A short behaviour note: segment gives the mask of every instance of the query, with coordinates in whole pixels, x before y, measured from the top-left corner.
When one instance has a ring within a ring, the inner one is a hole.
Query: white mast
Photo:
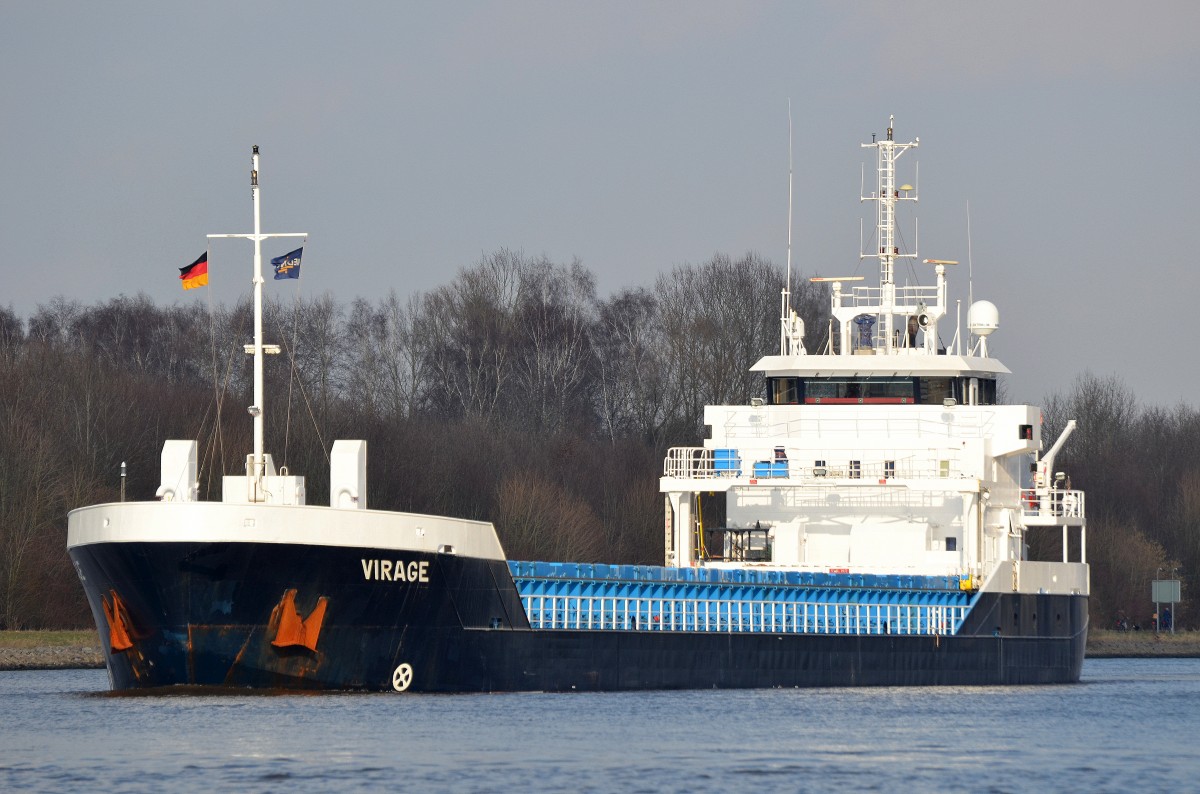
[[[789,135],[788,148],[789,156],[788,179],[788,224],[786,280],[781,297],[780,355],[805,355],[804,339],[805,333],[804,322],[793,309],[791,303],[791,295],[793,200],[793,142],[791,104],[789,99],[788,107],[789,113]]]
[[[788,222],[786,270],[786,279],[782,299],[780,355],[785,355],[795,350],[789,350],[789,342],[791,334],[791,277],[793,206],[793,138],[791,105],[789,97],[788,105],[789,123],[789,143],[788,196]]]
[[[261,270],[261,242],[265,239],[279,237],[306,237],[308,233],[261,233],[260,199],[258,179],[259,163],[259,148],[256,144],[252,150],[252,163],[251,178],[254,230],[252,234],[208,234],[207,238],[243,238],[252,240],[254,244],[252,279],[254,290],[254,343],[246,346],[246,352],[254,356],[253,369],[254,378],[253,391],[253,403],[248,410],[253,419],[253,453],[247,464],[247,476],[253,478],[255,485],[253,490],[255,501],[264,498],[261,482],[266,473],[266,463],[264,449],[264,396],[263,353],[279,353],[278,345],[264,345],[262,338],[262,286],[264,282]]]
[[[878,333],[882,339],[885,352],[890,353],[894,347],[893,318],[895,306],[894,262],[899,258],[916,258],[918,253],[900,254],[895,242],[895,203],[901,200],[917,200],[915,195],[907,195],[913,189],[908,185],[903,186],[905,195],[901,197],[895,183],[895,161],[906,151],[919,145],[919,138],[904,144],[893,141],[894,116],[890,116],[885,140],[860,145],[864,148],[878,148],[878,193],[874,196],[861,196],[862,201],[877,201],[877,234],[879,242],[879,253],[864,254],[860,252],[860,258],[878,257],[880,261],[880,308]]]

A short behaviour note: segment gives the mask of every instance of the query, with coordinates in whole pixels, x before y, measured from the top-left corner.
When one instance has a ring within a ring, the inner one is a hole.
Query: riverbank
[[[0,671],[15,670],[101,668],[105,665],[98,635],[94,630],[69,630],[65,631],[0,631]]]
[[[12,670],[104,668],[104,660],[96,631],[0,631],[0,671]],[[1087,653],[1088,658],[1145,658],[1200,657],[1200,632],[1182,632],[1175,634],[1156,634],[1151,631],[1123,632],[1094,630],[1089,634]]]
[[[1122,632],[1102,630],[1093,630],[1088,633],[1087,656],[1091,658],[1143,658],[1200,657],[1200,632],[1192,631],[1179,632],[1175,634],[1163,633],[1157,634],[1152,631],[1134,631]]]

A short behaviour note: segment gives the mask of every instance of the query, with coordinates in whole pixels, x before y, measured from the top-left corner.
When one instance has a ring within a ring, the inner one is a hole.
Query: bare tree
[[[514,391],[507,403],[517,426],[553,433],[567,426],[572,419],[592,419],[584,414],[592,405],[587,391],[591,359],[588,330],[592,322],[595,303],[595,281],[577,260],[568,267],[558,267],[542,258],[518,263],[520,281],[519,302],[515,319]]]
[[[778,349],[778,293],[785,276],[778,267],[752,253],[735,262],[720,254],[701,267],[682,266],[659,278],[656,285],[666,353],[664,370],[683,412],[681,419],[693,438],[699,438],[704,405],[741,403],[762,393],[762,377],[748,369],[760,357]]]
[[[32,606],[38,596],[31,584],[36,577],[31,567],[38,542],[49,534],[59,518],[56,514],[63,504],[58,477],[60,472],[46,436],[40,433],[27,416],[7,412],[0,419],[0,474],[0,626],[14,629],[27,627]]]
[[[24,325],[20,318],[9,308],[0,307],[0,359],[8,361],[25,341]]]
[[[461,272],[451,284],[433,291],[426,296],[422,309],[426,324],[429,367],[433,380],[431,384],[431,405],[441,410],[442,415],[464,417],[492,423],[513,373],[513,318],[519,299],[520,277],[519,255],[506,251],[501,251],[484,258],[479,264]]]
[[[414,295],[402,302],[393,290],[381,307],[388,331],[387,341],[381,353],[382,365],[386,379],[384,388],[393,416],[409,418],[416,415],[429,381],[429,340],[422,330],[426,320],[422,313],[420,295]]]
[[[664,376],[662,356],[663,347],[662,326],[658,319],[658,301],[650,291],[640,288],[620,292],[600,305],[598,319],[591,329],[591,345],[598,368],[596,395],[597,412],[605,432],[611,443],[622,437],[631,436],[656,445],[661,441],[661,433],[676,407],[669,397],[667,380]]]
[[[598,561],[604,559],[605,539],[602,526],[590,508],[567,490],[528,471],[516,473],[504,479],[498,488],[496,524],[507,554],[513,559],[536,559]]]
[[[364,299],[358,298],[351,305],[345,327],[346,370],[345,381],[345,395],[351,404],[370,416],[378,416],[388,411],[391,407],[387,394],[388,381],[385,363],[387,352],[392,345],[393,336],[385,310],[377,308]]]

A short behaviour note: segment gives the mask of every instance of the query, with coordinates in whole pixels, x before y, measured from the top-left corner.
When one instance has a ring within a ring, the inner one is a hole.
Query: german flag
[[[189,265],[180,269],[180,278],[183,284],[183,289],[185,290],[208,285],[208,253],[204,252],[196,261]]]

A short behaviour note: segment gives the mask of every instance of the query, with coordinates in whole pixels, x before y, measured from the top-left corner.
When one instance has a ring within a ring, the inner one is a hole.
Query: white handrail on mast
[[[248,465],[247,476],[254,478],[256,485],[255,494],[262,494],[261,482],[265,475],[264,428],[263,419],[265,398],[264,393],[262,322],[262,286],[264,282],[261,270],[261,241],[268,238],[306,237],[308,233],[273,233],[265,234],[261,232],[260,200],[258,179],[259,161],[259,147],[254,145],[252,151],[251,185],[252,189],[254,232],[249,234],[208,234],[207,238],[243,238],[252,240],[254,244],[252,283],[254,287],[254,340],[251,352],[253,356],[254,386],[253,404],[247,410],[253,418],[253,451],[252,458]]]

